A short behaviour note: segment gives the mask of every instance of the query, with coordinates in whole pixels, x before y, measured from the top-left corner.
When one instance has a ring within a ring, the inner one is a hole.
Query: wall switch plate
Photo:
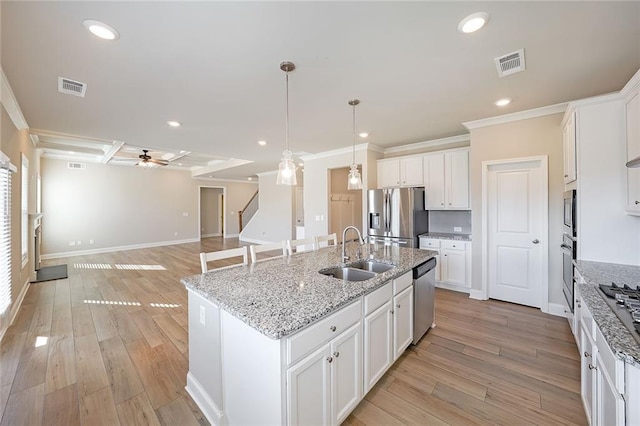
[[[462,228],[460,227],[454,227],[454,232],[462,232]]]
[[[76,245],[75,241],[70,241],[69,244],[69,246],[74,246]]]
[[[205,325],[205,308],[204,306],[200,306],[200,310],[199,314],[200,318],[199,319],[201,324],[204,325]]]
[[[78,246],[80,246],[82,243],[82,241],[77,241],[76,244]]]
[[[189,215],[189,213],[188,212],[184,212],[181,214],[185,217],[188,217]]]
[[[174,236],[178,236],[178,232],[174,232]]]
[[[89,244],[92,245],[96,242],[92,239],[90,241],[89,239]]]

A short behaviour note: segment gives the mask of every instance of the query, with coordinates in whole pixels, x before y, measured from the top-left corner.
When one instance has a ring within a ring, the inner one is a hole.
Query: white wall
[[[329,213],[328,217],[329,225],[329,234],[336,233],[340,242],[342,237],[341,234],[346,226],[351,225],[356,226],[362,233],[363,227],[362,219],[363,215],[362,203],[363,205],[362,190],[348,190],[347,187],[349,168],[330,169],[330,184]],[[346,237],[351,238],[352,236]]]
[[[208,180],[194,180],[189,171],[181,171],[164,168],[145,168],[87,163],[85,170],[72,170],[67,168],[67,161],[42,158],[43,254],[52,257],[86,250],[99,251],[129,246],[165,244],[198,239],[198,195],[200,186],[218,186],[227,188],[226,214],[228,221],[227,234],[238,234],[237,213],[255,192],[256,184],[252,182],[242,183]],[[76,241],[76,246],[70,246],[69,241]]]
[[[219,196],[224,193],[222,188],[212,188],[202,187],[200,190],[200,232],[202,237],[218,236],[222,234],[223,229],[219,229]]]

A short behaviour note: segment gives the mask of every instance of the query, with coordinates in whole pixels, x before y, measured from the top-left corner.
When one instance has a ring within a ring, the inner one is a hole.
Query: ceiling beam
[[[105,164],[109,162],[125,143],[124,141],[113,141],[112,145],[109,149],[100,160],[100,163]]]

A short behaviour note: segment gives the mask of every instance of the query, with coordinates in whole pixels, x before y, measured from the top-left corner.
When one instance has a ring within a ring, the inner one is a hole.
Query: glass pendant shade
[[[283,156],[279,164],[278,169],[276,185],[286,185],[293,186],[297,185],[296,171],[296,167],[292,157],[292,152],[288,150],[283,151]]]
[[[358,166],[356,164],[352,164],[348,177],[348,190],[357,190],[362,189],[362,183],[361,176],[358,170]]]

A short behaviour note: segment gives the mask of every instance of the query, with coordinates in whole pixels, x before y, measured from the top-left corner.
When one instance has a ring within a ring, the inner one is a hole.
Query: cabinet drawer
[[[364,297],[365,310],[364,314],[365,316],[372,312],[382,305],[390,300],[392,296],[392,286],[391,281],[378,289],[369,294]]]
[[[360,298],[357,301],[322,320],[299,332],[288,338],[286,343],[287,349],[287,365],[291,365],[304,357],[320,346],[341,333],[360,320],[362,312],[362,303]]]
[[[624,394],[624,367],[623,362],[614,355],[607,343],[599,328],[595,326],[596,336],[595,340],[598,351],[598,356],[600,359],[601,363],[606,371],[604,373],[611,379],[619,393]]]
[[[411,285],[413,280],[412,271],[409,271],[403,275],[393,280],[393,295],[396,295]]]
[[[442,240],[441,243],[441,248],[445,249],[458,250],[466,250],[466,244],[464,241],[454,240]]]
[[[420,240],[420,247],[421,249],[430,248],[439,248],[441,240],[429,238],[421,237]]]

